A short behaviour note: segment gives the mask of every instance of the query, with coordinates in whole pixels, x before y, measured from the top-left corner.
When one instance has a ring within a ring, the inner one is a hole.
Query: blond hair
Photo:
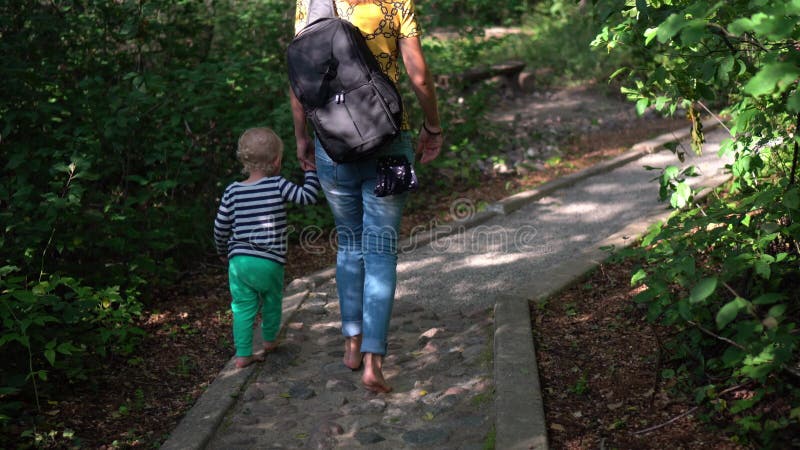
[[[271,129],[265,127],[249,128],[243,133],[239,139],[236,154],[238,160],[243,166],[243,173],[247,174],[256,171],[260,171],[268,173],[275,169],[274,164],[282,155],[283,151],[283,144],[279,136]]]

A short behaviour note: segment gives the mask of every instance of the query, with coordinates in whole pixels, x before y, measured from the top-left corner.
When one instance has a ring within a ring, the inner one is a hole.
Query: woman
[[[402,212],[408,193],[378,198],[373,192],[376,182],[377,158],[388,155],[405,155],[409,161],[414,161],[414,152],[421,163],[428,163],[438,156],[443,142],[434,84],[423,55],[413,0],[336,0],[337,15],[359,28],[384,72],[397,84],[399,77],[398,57],[401,57],[424,115],[415,152],[412,148],[408,117],[404,114],[401,134],[387,149],[366,160],[340,164],[333,162],[318,142],[312,145],[302,107],[290,89],[298,157],[303,170],[316,168],[326,197],[333,213],[338,234],[337,263],[336,276],[345,345],[343,363],[355,371],[363,365],[362,382],[367,390],[388,394],[392,389],[385,381],[382,370],[383,358],[387,350],[387,333],[396,286],[397,240]],[[295,33],[305,26],[309,0],[297,0]]]

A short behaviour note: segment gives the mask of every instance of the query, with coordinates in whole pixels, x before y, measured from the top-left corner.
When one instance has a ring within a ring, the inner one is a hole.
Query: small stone
[[[326,389],[333,392],[351,392],[356,390],[357,388],[353,383],[348,381],[336,379],[332,379],[326,382]]]
[[[286,432],[295,429],[298,425],[297,421],[291,420],[286,420],[276,424],[275,429],[283,431],[281,432]]]
[[[390,355],[390,357],[388,358],[392,358],[394,359],[387,359],[386,362],[389,362],[394,365],[398,365],[399,366],[414,360],[415,359],[411,356],[407,354],[402,354],[398,355]]]
[[[384,420],[389,420],[389,422],[395,422],[395,420],[390,419],[399,418],[403,416],[407,414],[406,413],[403,409],[396,407],[391,407],[386,410],[384,417]]]
[[[403,324],[400,328],[402,332],[410,333],[414,333],[419,331],[419,326],[413,323],[406,323],[408,324]]]
[[[242,415],[242,416],[235,417],[234,422],[244,425],[253,425],[258,424],[260,420],[258,416],[250,415]]]
[[[372,431],[360,431],[355,434],[356,439],[361,445],[365,445],[374,444],[385,440],[385,438],[377,433]]]
[[[243,401],[248,402],[261,400],[265,398],[265,393],[257,386],[251,384],[246,390],[243,396]]]
[[[317,395],[315,391],[304,384],[296,384],[289,388],[289,393],[290,397],[295,399],[306,400],[311,398]]]
[[[455,396],[464,394],[468,392],[466,389],[459,387],[450,387],[445,391],[444,396]]]
[[[327,312],[326,308],[322,305],[309,305],[306,309],[306,311],[312,314],[317,315],[323,315],[327,314]]]
[[[266,402],[255,402],[249,405],[251,411],[251,415],[258,417],[270,417],[276,415],[276,410],[272,405],[276,402],[271,398]],[[281,413],[284,413],[282,405],[281,407]]]
[[[377,414],[382,413],[386,407],[386,403],[381,399],[374,399],[367,402],[353,403],[349,403],[343,406],[340,411],[345,415],[354,415]]]
[[[434,337],[438,334],[442,333],[444,330],[441,328],[431,328],[422,333],[421,332],[420,338],[424,337],[429,339]]]
[[[372,413],[380,413],[385,410],[387,406],[386,402],[382,399],[373,399],[368,402],[369,411]]]
[[[439,428],[433,428],[435,429],[413,430],[407,432],[402,435],[402,439],[407,443],[413,445],[418,445],[422,446],[427,445],[441,445],[447,442],[449,438],[449,433],[447,430]]]
[[[329,418],[322,418],[314,428],[304,448],[317,449],[332,449],[336,447],[336,441],[332,436],[344,434],[343,427]]]
[[[455,418],[448,422],[449,426],[454,429],[475,429],[480,427],[484,425],[487,419],[487,418],[483,416],[473,415],[463,415],[463,416]]]
[[[466,374],[466,370],[464,367],[460,366],[453,366],[446,372],[446,376],[456,378],[464,376]]]
[[[347,367],[339,360],[338,360],[324,365],[321,370],[323,374],[328,375],[340,375],[351,374],[352,370]],[[341,356],[341,352],[338,352],[337,355]]]
[[[458,404],[460,400],[459,396],[455,395],[445,395],[439,399],[436,403],[437,407],[442,410],[446,410],[452,408]]]
[[[310,297],[305,301],[309,305],[320,306],[324,306],[328,301],[328,294],[324,292],[317,292],[310,295]]]
[[[301,278],[297,278],[299,279],[295,279],[286,287],[285,292],[298,292],[310,289],[312,284],[308,282],[308,280]]]
[[[474,345],[466,348],[462,353],[464,359],[466,364],[470,365],[475,363],[483,355],[484,351],[484,345]]]
[[[427,342],[424,347],[421,351],[424,353],[434,353],[438,351],[438,347],[433,343],[431,342]]]

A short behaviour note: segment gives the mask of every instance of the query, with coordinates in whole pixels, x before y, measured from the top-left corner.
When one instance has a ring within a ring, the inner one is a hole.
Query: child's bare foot
[[[364,353],[364,372],[362,376],[362,383],[367,390],[378,393],[388,393],[392,391],[392,387],[387,384],[382,373],[382,355],[368,353]]]
[[[343,360],[344,365],[353,370],[357,370],[361,367],[362,361],[362,354],[360,351],[361,341],[362,335],[357,335],[345,339],[345,350]]]
[[[235,364],[236,368],[242,368],[246,367],[255,362],[264,362],[264,357],[260,355],[252,355],[245,357],[237,357]]]
[[[272,352],[276,350],[278,346],[276,342],[274,341],[265,341],[263,345],[264,354]]]

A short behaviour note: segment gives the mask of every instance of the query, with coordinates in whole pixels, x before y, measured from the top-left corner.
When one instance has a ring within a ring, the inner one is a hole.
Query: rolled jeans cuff
[[[342,334],[346,337],[351,337],[356,336],[362,334],[362,321],[342,321]]]
[[[361,345],[361,353],[368,353],[384,355],[387,353],[387,346],[386,342],[373,338],[363,337]]]

